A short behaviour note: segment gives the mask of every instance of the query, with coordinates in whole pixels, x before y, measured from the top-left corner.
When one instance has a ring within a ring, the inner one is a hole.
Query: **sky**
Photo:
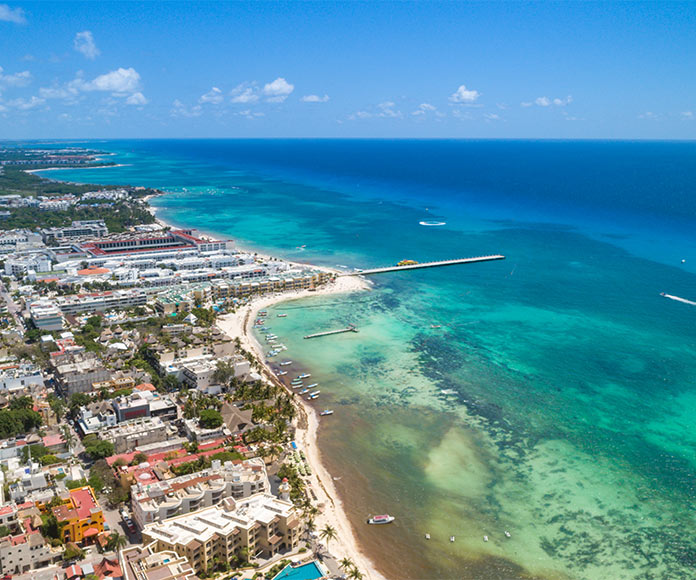
[[[696,3],[482,2],[19,2],[0,2],[0,139],[75,138],[175,138],[262,137],[694,139],[696,133]]]

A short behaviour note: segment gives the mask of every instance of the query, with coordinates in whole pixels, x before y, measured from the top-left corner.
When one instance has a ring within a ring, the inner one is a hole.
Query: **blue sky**
[[[696,3],[360,2],[144,2],[0,2],[0,139],[98,137],[403,137],[660,138],[689,139],[696,137]]]

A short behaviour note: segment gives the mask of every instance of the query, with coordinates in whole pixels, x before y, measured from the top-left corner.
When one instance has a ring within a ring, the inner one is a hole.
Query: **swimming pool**
[[[291,564],[287,566],[276,575],[272,580],[315,580],[324,576],[325,574],[317,562],[312,562],[292,568]]]

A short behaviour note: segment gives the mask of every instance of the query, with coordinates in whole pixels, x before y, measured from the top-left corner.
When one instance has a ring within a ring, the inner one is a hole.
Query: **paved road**
[[[19,313],[21,309],[14,301],[8,292],[4,284],[5,283],[0,282],[0,297],[4,300],[7,305],[8,311],[13,318],[19,330],[23,333],[25,329],[23,322]]]

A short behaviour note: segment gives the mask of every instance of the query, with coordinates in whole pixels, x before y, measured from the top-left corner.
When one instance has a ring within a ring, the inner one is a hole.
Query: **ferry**
[[[328,416],[333,414],[334,412],[335,411],[328,409],[326,409],[320,412],[320,416]]]
[[[287,317],[287,314],[283,313],[282,314],[278,314],[277,316],[278,318],[282,318]]]
[[[287,374],[287,371],[279,371],[275,374],[278,376],[283,376]]]
[[[286,366],[292,364],[292,361],[288,360],[289,361],[284,361],[279,364],[282,366]]]
[[[307,373],[305,373],[300,375],[296,378],[300,379],[303,379],[311,377],[311,374]]]
[[[392,523],[396,518],[387,514],[383,514],[385,515],[381,515],[373,516],[368,518],[367,523],[372,525]]]

